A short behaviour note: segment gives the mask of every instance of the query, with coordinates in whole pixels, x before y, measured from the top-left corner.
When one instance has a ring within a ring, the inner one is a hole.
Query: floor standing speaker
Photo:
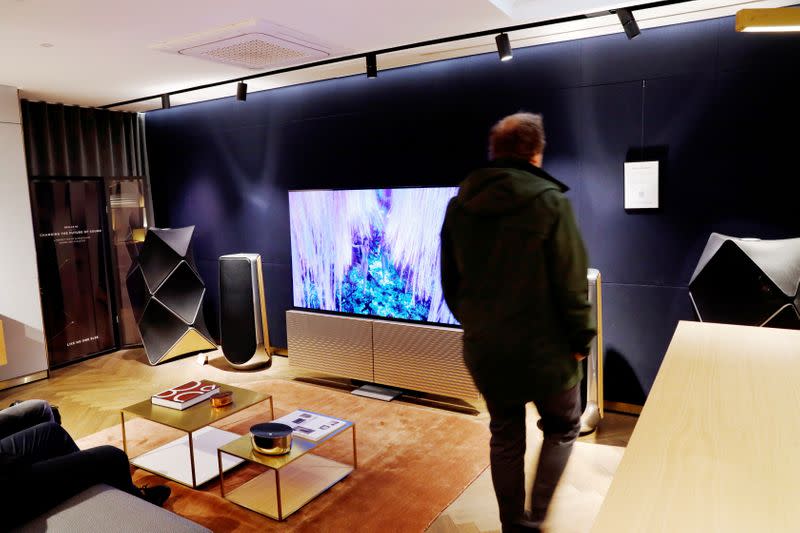
[[[800,238],[776,240],[767,240],[738,238],[712,233],[698,263],[689,285],[691,300],[701,321],[794,329],[800,329]]]
[[[588,295],[597,330],[597,335],[591,342],[589,355],[583,360],[584,376],[581,386],[581,394],[583,406],[583,412],[581,418],[581,434],[586,434],[595,430],[604,414],[603,371],[603,358],[602,295],[602,279],[599,270],[591,268],[587,271]]]
[[[221,346],[225,358],[233,367],[241,369],[251,369],[268,363],[271,358],[260,254],[231,254],[219,257],[220,287],[220,324]]]
[[[202,310],[205,293],[205,287],[198,273],[192,256],[191,243],[194,226],[184,228],[168,229],[150,228],[126,278],[126,284],[132,307],[142,339],[143,345],[150,364],[154,365],[188,353],[212,350],[216,347],[206,327]]]

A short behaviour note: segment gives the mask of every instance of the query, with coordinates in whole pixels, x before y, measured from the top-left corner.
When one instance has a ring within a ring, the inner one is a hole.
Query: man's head
[[[497,122],[491,129],[489,140],[489,154],[491,159],[512,158],[527,161],[537,166],[541,166],[543,153],[545,145],[545,136],[542,116],[538,114],[520,112],[506,117]]]

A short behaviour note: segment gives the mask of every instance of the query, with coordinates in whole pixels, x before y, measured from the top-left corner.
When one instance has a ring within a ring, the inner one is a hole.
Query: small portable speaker
[[[236,254],[224,255],[219,258],[220,308],[220,326],[221,346],[224,357],[233,367],[241,369],[250,369],[267,364],[271,358],[260,254]]]

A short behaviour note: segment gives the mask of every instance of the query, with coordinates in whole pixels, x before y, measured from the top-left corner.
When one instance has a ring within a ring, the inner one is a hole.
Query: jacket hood
[[[542,169],[522,160],[510,159],[502,159],[491,162],[489,166],[473,171],[461,184],[456,201],[467,212],[478,215],[495,215],[514,212],[528,205],[532,200],[548,190],[557,190],[563,193],[569,190],[567,186],[550,175]]]

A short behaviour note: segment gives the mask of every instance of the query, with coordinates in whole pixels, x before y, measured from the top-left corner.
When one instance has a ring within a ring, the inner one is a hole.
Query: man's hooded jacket
[[[581,367],[574,353],[588,354],[589,344],[596,334],[588,300],[587,255],[569,202],[563,194],[568,188],[541,169],[522,160],[496,160],[491,166],[474,171],[461,183],[459,194],[449,202],[442,230],[442,282],[446,303],[464,328],[464,358],[477,387],[486,398],[511,401],[543,398],[577,385],[582,377]]]

